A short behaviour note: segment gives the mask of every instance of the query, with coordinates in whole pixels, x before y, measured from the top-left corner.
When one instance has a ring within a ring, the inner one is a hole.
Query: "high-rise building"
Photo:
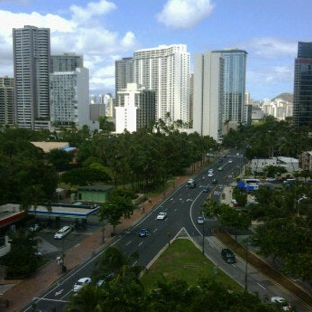
[[[139,86],[135,83],[128,83],[127,88],[119,91],[118,93],[119,101],[120,105],[115,107],[116,113],[116,133],[121,133],[125,130],[132,132],[137,131],[137,129],[146,127],[150,125],[155,123],[156,119],[156,102],[155,91],[149,90]]]
[[[50,75],[51,119],[52,124],[54,127],[67,126],[71,126],[73,125],[80,129],[85,125],[90,125],[89,100],[89,70],[85,68],[76,68],[76,70],[71,72],[69,71],[51,73]]]
[[[175,45],[164,45],[154,48],[139,50],[134,53],[134,81],[138,84],[156,92],[157,119],[160,118],[165,121],[169,120],[173,121],[180,120],[185,123],[190,121],[189,104],[189,88],[190,82],[189,78],[190,62],[190,55],[187,51],[187,45],[177,44]]]
[[[294,81],[294,86],[293,109],[293,119],[294,125],[299,126],[305,126],[311,124],[312,120],[312,42],[298,42],[298,52],[296,60],[295,58]]]
[[[83,56],[79,55],[77,55],[74,53],[65,53],[61,55],[51,55],[50,71],[53,72],[57,72],[74,71],[77,69],[75,68],[80,68],[84,67],[83,64]]]
[[[129,83],[133,83],[134,82],[133,69],[133,58],[131,57],[125,57],[127,58],[122,58],[122,60],[116,60],[115,63],[115,92],[116,106],[120,105],[119,104],[117,95],[120,90],[127,88],[127,84]]]
[[[4,77],[0,77],[0,125],[13,125],[14,121],[14,102],[15,104],[14,97],[14,78]]]
[[[247,52],[243,50],[235,49],[223,49],[225,50],[211,51],[214,53],[221,53],[224,60],[224,98],[222,116],[222,122],[225,123],[245,123],[244,117],[245,115],[244,111],[245,99],[246,75],[246,66]]]
[[[222,114],[223,108],[224,88],[223,84],[224,74],[224,60],[221,53],[213,52],[207,52],[203,54],[196,54],[194,57],[194,91],[193,114],[193,130],[204,136],[210,136],[217,141],[220,142],[222,138]]]
[[[50,29],[46,28],[39,28],[27,25],[22,28],[13,28],[13,54],[14,68],[15,90],[15,115],[17,126],[21,128],[28,128],[32,129],[49,128],[50,113],[49,92],[50,52]]]

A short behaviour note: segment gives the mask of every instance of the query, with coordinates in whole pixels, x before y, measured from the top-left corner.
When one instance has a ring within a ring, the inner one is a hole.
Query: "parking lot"
[[[73,225],[72,220],[68,219],[61,220],[59,227],[46,227],[35,233],[38,238],[38,250],[42,255],[44,257],[48,259],[54,259],[61,254],[65,254],[66,256],[66,251],[80,244],[83,239],[92,234],[99,229],[104,227],[103,222],[99,222],[97,216],[91,216],[88,220],[86,224],[79,226],[75,228],[68,234],[64,238],[60,239],[55,239],[54,236],[58,229],[64,226],[69,225]],[[39,219],[35,222],[45,223],[43,219]]]

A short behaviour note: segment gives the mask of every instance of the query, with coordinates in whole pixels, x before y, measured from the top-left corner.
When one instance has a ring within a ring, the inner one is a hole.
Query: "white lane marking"
[[[258,286],[265,290],[267,289],[264,287],[264,286],[257,282]]]
[[[65,290],[63,289],[59,290],[61,291],[55,292],[55,297],[61,294],[63,294],[61,293]]]

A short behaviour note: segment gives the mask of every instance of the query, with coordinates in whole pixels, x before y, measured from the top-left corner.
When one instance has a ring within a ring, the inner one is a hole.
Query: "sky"
[[[84,57],[84,66],[89,69],[90,81],[90,94],[115,93],[115,61],[125,57],[132,57],[134,52],[140,49],[154,48],[160,45],[186,44],[192,63],[194,54],[229,48],[237,48],[247,51],[246,90],[254,100],[271,99],[284,92],[293,93],[294,61],[297,55],[298,41],[312,41],[312,0],[131,0],[0,0],[0,77],[6,76],[13,77],[13,55],[12,28],[22,28],[26,25],[49,28],[51,32],[51,55],[73,52]]]

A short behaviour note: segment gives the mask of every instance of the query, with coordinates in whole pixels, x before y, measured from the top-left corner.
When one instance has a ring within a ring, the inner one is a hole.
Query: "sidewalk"
[[[29,303],[33,297],[39,296],[40,292],[51,285],[63,276],[60,271],[60,268],[55,261],[52,261],[35,273],[33,277],[20,281],[2,281],[0,291],[5,291],[1,297],[2,301],[8,300],[9,304],[8,308],[0,307],[0,311],[11,312],[23,312],[20,309]],[[163,200],[164,193],[159,195],[144,203],[144,212],[140,209],[136,209],[130,219],[123,219],[120,225],[116,227],[117,236],[111,238],[111,233],[114,229],[109,225],[105,226],[105,232],[103,233],[102,229],[99,230],[85,239],[78,245],[70,250],[66,251],[65,264],[68,272],[80,264],[92,257],[94,253],[104,248],[106,244],[110,242],[124,232],[128,228],[137,222],[156,205]],[[177,177],[173,185],[166,190],[165,195],[169,194],[186,181],[188,178],[187,176]],[[14,286],[10,287],[13,282]]]

